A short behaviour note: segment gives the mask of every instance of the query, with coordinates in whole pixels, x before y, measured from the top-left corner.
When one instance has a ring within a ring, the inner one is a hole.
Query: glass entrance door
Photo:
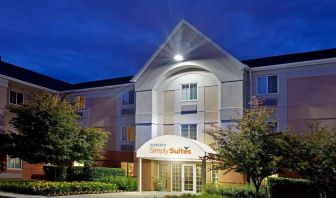
[[[185,192],[190,192],[195,193],[196,191],[196,167],[195,165],[187,164],[183,164],[182,167],[182,191]]]

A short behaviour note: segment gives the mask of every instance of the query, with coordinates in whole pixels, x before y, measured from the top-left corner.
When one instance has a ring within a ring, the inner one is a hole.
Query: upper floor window
[[[197,140],[197,124],[182,124],[181,127],[181,136],[184,137],[192,139]]]
[[[134,104],[134,99],[135,99],[134,95],[134,91],[126,91],[122,93],[122,105],[129,105]]]
[[[18,105],[22,105],[24,102],[24,94],[22,93],[17,92],[13,91],[10,91],[9,96],[9,103],[11,104]]]
[[[132,126],[123,126],[122,128],[122,132],[121,136],[122,142],[127,142],[125,143],[134,142],[135,138],[134,131],[134,127]]]
[[[22,160],[19,158],[13,158],[10,156],[8,156],[7,159],[7,169],[20,169],[21,171],[22,167]]]
[[[270,94],[278,93],[278,79],[276,75],[265,75],[263,76],[258,76],[257,79],[257,94],[261,95]]]
[[[198,93],[197,92],[197,84],[195,83],[191,83],[193,84],[183,84],[182,87],[182,91],[181,93],[182,97],[182,101],[190,101],[197,100]]]
[[[76,96],[75,99],[75,104],[78,109],[81,110],[85,109],[85,97],[83,96]]]
[[[268,126],[271,128],[272,132],[274,132],[274,133],[279,131],[278,128],[278,124],[277,120],[273,120],[271,121],[267,121]]]

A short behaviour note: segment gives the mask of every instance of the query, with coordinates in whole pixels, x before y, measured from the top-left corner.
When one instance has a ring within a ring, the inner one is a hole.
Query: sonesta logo
[[[166,148],[167,145],[165,144],[157,144],[152,143],[151,145],[150,143],[150,153],[161,155],[166,155],[170,154],[175,155],[190,155],[192,152],[190,148],[190,146],[185,146],[182,148],[177,148],[169,147],[171,148]]]

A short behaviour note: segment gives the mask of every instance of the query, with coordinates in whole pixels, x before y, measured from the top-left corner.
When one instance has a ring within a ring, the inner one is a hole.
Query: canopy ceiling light
[[[176,54],[174,57],[175,61],[178,61],[179,62],[184,60],[184,57],[180,54]]]

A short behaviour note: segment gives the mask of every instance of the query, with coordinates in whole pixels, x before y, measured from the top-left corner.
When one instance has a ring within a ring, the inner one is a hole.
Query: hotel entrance
[[[209,153],[216,153],[208,146],[195,140],[173,135],[167,135],[154,138],[145,143],[137,150],[138,166],[139,191],[145,190],[146,191],[168,191],[173,192],[196,193],[201,192],[206,182],[207,168],[207,164],[204,156]]]

